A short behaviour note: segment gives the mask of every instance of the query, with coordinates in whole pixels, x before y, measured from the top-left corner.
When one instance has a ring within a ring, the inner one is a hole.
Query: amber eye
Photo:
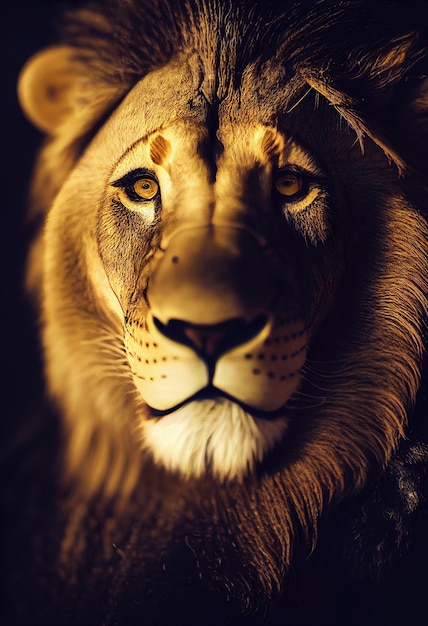
[[[145,177],[134,180],[131,182],[122,189],[120,190],[119,195],[125,194],[128,199],[135,202],[142,201],[149,201],[154,199],[159,190],[159,185],[154,179]]]
[[[156,179],[152,174],[140,169],[130,172],[118,180],[112,183],[112,186],[118,188],[118,192],[120,202],[127,207],[130,205],[153,201],[160,193],[159,184]]]
[[[149,178],[142,178],[135,181],[132,187],[133,192],[143,200],[152,200],[156,195],[158,193],[159,187],[158,183],[154,180]]]
[[[302,177],[292,173],[286,173],[278,175],[275,181],[275,186],[278,192],[282,195],[288,197],[292,197],[298,195],[302,191],[304,184]]]

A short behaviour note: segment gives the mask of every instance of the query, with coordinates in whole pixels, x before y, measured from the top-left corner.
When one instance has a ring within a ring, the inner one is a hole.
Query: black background
[[[4,3],[0,9],[2,74],[1,107],[1,212],[1,251],[2,285],[1,289],[2,335],[1,375],[2,411],[5,429],[14,431],[33,404],[42,387],[37,343],[36,322],[23,286],[25,259],[31,230],[26,221],[26,208],[29,182],[37,149],[41,142],[42,136],[26,119],[21,111],[16,94],[16,87],[19,74],[27,59],[38,50],[48,45],[53,35],[57,17],[67,3],[50,0],[17,0]]]

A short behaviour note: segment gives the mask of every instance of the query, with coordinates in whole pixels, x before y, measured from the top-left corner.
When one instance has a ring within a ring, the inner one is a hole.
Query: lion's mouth
[[[193,395],[172,407],[167,409],[161,410],[148,406],[149,412],[148,419],[154,420],[158,420],[168,416],[178,411],[182,408],[193,403],[200,403],[205,400],[209,400],[215,402],[219,402],[222,400],[227,400],[234,403],[244,411],[252,415],[252,417],[259,419],[273,420],[283,416],[283,406],[278,409],[270,411],[255,408],[249,405],[228,393],[210,384]]]

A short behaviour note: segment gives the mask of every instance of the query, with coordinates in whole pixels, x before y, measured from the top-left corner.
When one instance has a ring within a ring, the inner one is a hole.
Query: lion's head
[[[318,516],[330,500],[361,488],[371,474],[383,471],[403,436],[420,385],[427,306],[428,244],[424,174],[427,98],[420,70],[424,50],[411,16],[394,7],[387,21],[366,2],[283,3],[203,0],[195,3],[135,1],[79,10],[69,16],[61,44],[32,58],[21,77],[20,92],[24,110],[49,135],[38,161],[33,187],[34,210],[47,211],[46,225],[30,256],[29,282],[41,306],[48,387],[65,420],[67,469],[91,495],[99,490],[126,497],[143,478],[146,459],[175,480],[197,482],[208,477],[237,494],[241,488],[272,495],[259,506],[284,511],[283,547],[280,570],[290,561],[292,526],[316,529]],[[370,36],[357,27],[366,20]]]

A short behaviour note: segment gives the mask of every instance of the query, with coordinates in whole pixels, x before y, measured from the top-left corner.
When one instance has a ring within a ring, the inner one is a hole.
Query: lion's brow
[[[171,146],[168,140],[167,140],[161,135],[156,135],[150,142],[150,155],[153,162],[158,165],[162,165],[169,155],[171,150]]]

